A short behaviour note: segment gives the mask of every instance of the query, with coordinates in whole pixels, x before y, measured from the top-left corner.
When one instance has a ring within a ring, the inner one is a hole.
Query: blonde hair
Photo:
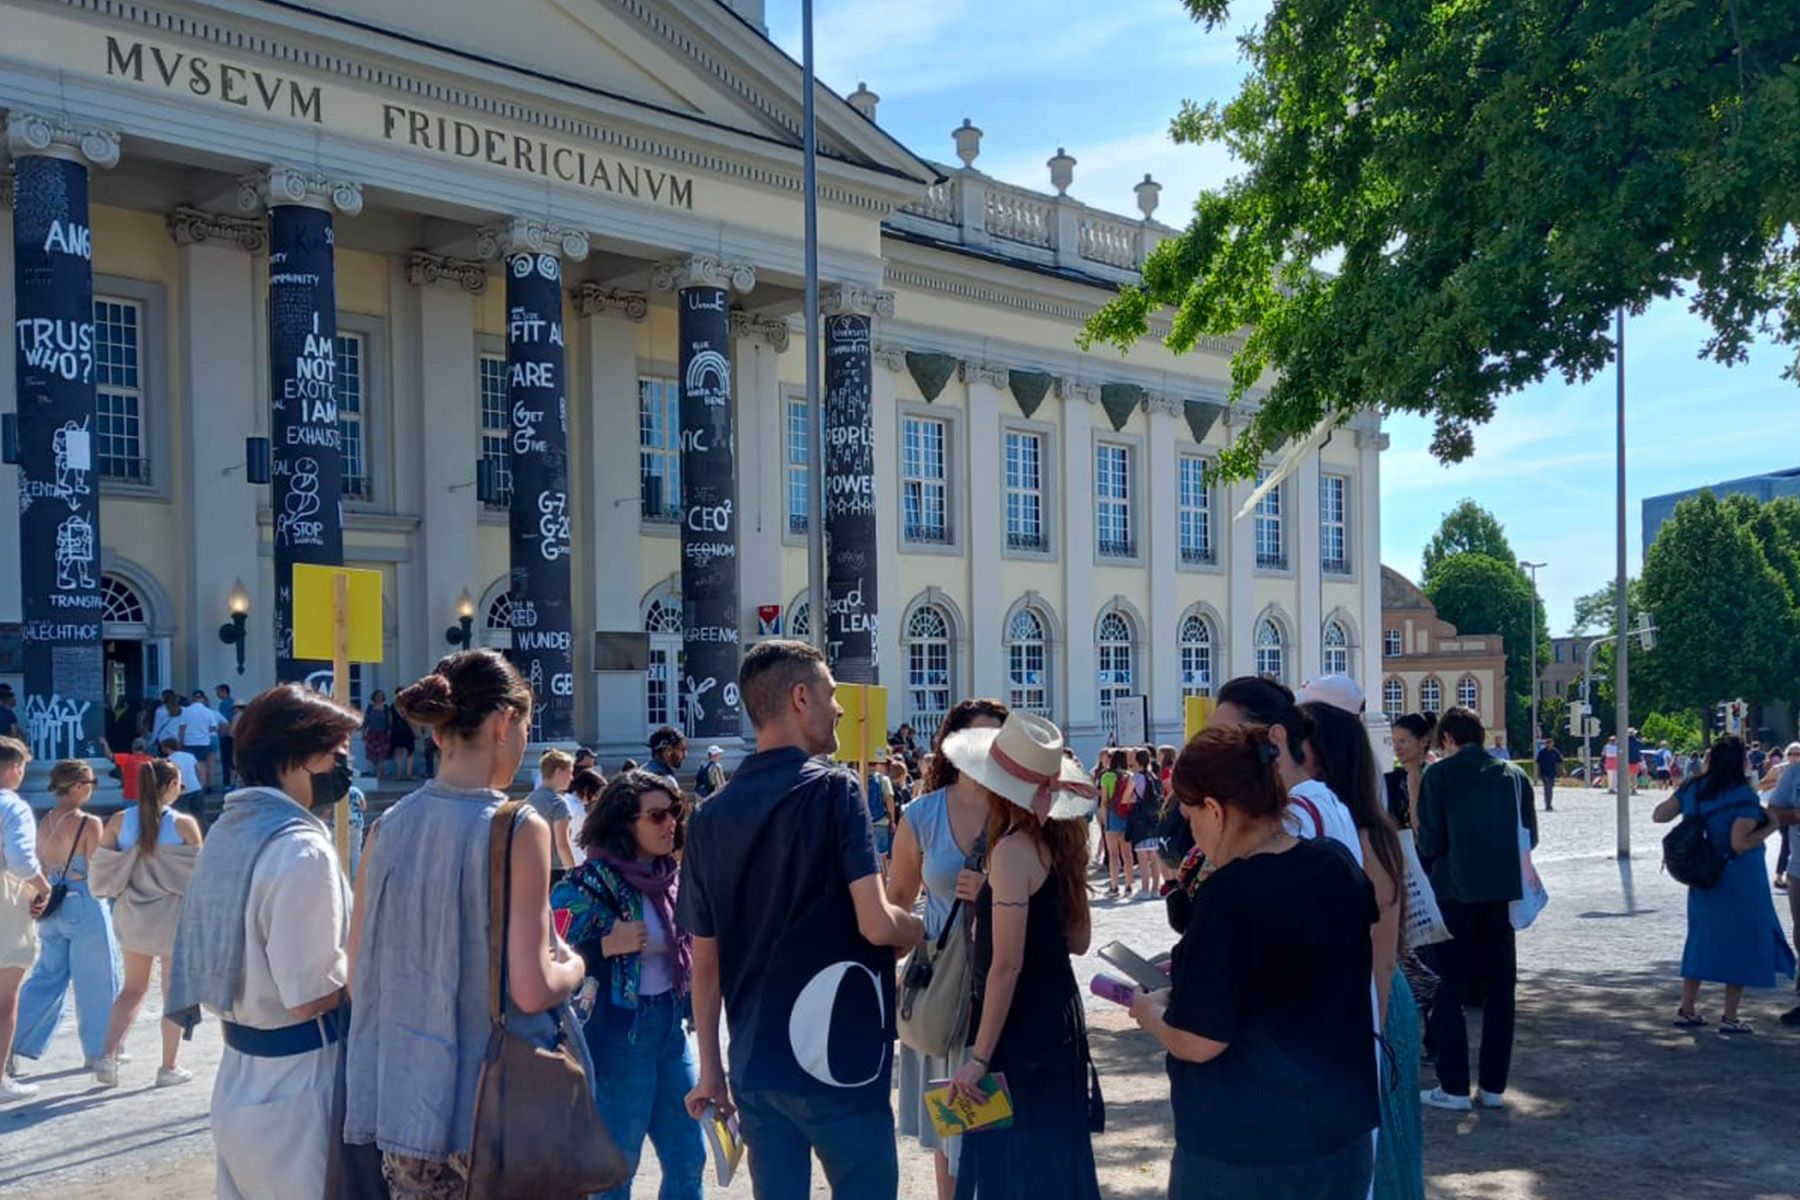
[[[87,762],[77,759],[65,759],[57,762],[52,768],[48,778],[49,787],[53,792],[60,794],[76,786],[93,778],[93,771]]]
[[[554,748],[544,751],[539,760],[539,769],[545,780],[564,769],[572,769],[574,765],[574,757],[564,750]]]

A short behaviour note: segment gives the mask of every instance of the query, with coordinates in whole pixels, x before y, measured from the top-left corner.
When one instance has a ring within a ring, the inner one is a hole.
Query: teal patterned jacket
[[[638,1007],[641,955],[635,953],[607,958],[602,955],[601,942],[620,920],[643,921],[643,895],[624,881],[614,869],[595,859],[580,865],[553,886],[550,899],[552,910],[569,910],[571,916],[565,940],[585,957],[588,974],[606,987],[607,1000],[615,1007],[632,1010]]]

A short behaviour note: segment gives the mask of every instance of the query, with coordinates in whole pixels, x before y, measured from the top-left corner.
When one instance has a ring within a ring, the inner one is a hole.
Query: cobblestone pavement
[[[1800,1066],[1800,1033],[1774,1021],[1794,1000],[1785,992],[1751,993],[1744,1006],[1759,1032],[1747,1040],[1670,1028],[1685,921],[1683,890],[1660,872],[1659,829],[1647,821],[1657,793],[1633,801],[1631,863],[1616,861],[1613,800],[1600,792],[1566,789],[1544,822],[1539,864],[1552,898],[1550,907],[1520,940],[1521,985],[1517,1049],[1507,1111],[1424,1115],[1427,1191],[1436,1200],[1648,1200],[1678,1193],[1749,1200],[1800,1200],[1800,1152],[1788,1101]],[[0,1193],[12,1200],[182,1200],[213,1195],[206,1111],[219,1044],[216,1023],[203,1026],[183,1056],[200,1078],[181,1089],[153,1090],[155,1029],[143,1016],[130,1037],[139,1059],[125,1066],[117,1092],[98,1092],[80,1069],[71,1020],[66,1022],[35,1079],[45,1087],[36,1103],[0,1110]],[[1161,1197],[1172,1136],[1162,1059],[1116,1007],[1089,998],[1092,1037],[1108,1100],[1108,1131],[1095,1141],[1107,1197]],[[1095,947],[1117,938],[1149,954],[1172,944],[1159,902],[1138,900],[1097,903]],[[929,1157],[901,1143],[902,1197],[921,1200],[934,1196]],[[652,1198],[659,1178],[649,1149],[633,1195]],[[707,1195],[749,1197],[747,1179]],[[1091,956],[1076,963],[1083,987],[1100,962]],[[1700,1008],[1717,1015],[1718,991],[1708,988]]]

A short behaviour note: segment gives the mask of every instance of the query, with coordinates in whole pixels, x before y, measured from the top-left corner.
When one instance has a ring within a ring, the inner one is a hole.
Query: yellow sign
[[[334,578],[342,576],[348,581],[348,603],[344,615],[348,633],[347,661],[373,663],[383,661],[382,578],[380,571],[304,564],[293,566],[293,613],[294,657],[332,661],[336,656],[336,625],[334,609]]]
[[[837,727],[839,746],[837,757],[840,762],[854,762],[865,767],[873,761],[877,751],[887,745],[887,689],[877,685],[839,684],[836,695],[843,712]]]
[[[1184,720],[1184,741],[1190,740],[1206,726],[1216,702],[1209,697],[1189,696],[1185,698]]]

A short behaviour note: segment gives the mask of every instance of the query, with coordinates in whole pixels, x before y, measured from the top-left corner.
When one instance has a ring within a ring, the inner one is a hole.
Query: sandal
[[[1675,1028],[1694,1028],[1701,1027],[1706,1024],[1706,1020],[1693,1011],[1678,1009],[1675,1018],[1672,1023]]]
[[[1733,1019],[1722,1019],[1718,1027],[1718,1032],[1723,1035],[1750,1035],[1754,1033],[1754,1027],[1749,1023],[1735,1018]]]

